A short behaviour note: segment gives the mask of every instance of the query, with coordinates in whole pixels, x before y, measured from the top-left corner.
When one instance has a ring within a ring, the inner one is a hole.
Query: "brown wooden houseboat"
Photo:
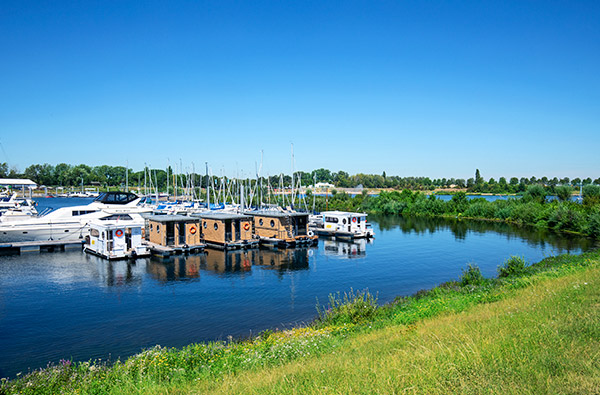
[[[253,219],[251,216],[242,214],[217,212],[196,213],[193,217],[198,219],[200,228],[201,241],[210,247],[226,250],[257,247],[260,240],[254,235],[253,228]]]
[[[261,245],[277,247],[293,247],[299,245],[316,245],[319,237],[309,234],[308,225],[308,213],[303,213],[280,211],[272,211],[264,210],[260,211],[246,212],[254,217],[254,225],[255,233],[260,239]]]

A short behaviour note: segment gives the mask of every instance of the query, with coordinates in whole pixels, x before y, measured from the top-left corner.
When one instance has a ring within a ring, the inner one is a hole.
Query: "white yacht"
[[[16,193],[11,194],[5,193],[0,194],[0,221],[19,220],[34,216],[36,216],[38,213],[35,207],[35,203],[32,199],[19,198]]]
[[[375,234],[370,224],[366,221],[367,214],[363,213],[359,213],[336,211],[325,211],[318,215],[310,216],[309,223],[309,229],[318,235],[335,237],[337,239],[341,239],[350,240],[362,238],[373,238]]]
[[[151,212],[151,208],[137,204],[141,201],[135,194],[126,192],[105,192],[92,202],[86,205],[82,205],[59,208],[45,215],[18,220],[4,221],[0,218],[0,242],[6,243],[24,241],[66,240],[66,241],[81,240],[89,233],[89,225],[92,221],[102,219],[128,221],[134,220],[129,214],[139,214]]]

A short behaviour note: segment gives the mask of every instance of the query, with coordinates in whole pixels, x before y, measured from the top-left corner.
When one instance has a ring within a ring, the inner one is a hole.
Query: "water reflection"
[[[357,258],[366,256],[366,248],[367,244],[373,244],[372,240],[367,241],[367,239],[357,239],[351,242],[335,240],[322,240],[323,245],[324,255],[336,258],[349,259]]]
[[[403,233],[428,234],[433,234],[437,232],[444,232],[449,230],[457,241],[465,241],[469,235],[482,235],[490,232],[503,235],[509,240],[515,239],[524,240],[529,246],[542,247],[550,246],[565,252],[588,250],[597,246],[598,242],[586,237],[554,232],[527,226],[518,226],[499,222],[471,220],[452,218],[436,218],[392,216],[373,216],[369,218],[378,223],[380,232],[392,231],[399,228]]]
[[[162,282],[178,281],[200,279],[202,271],[220,275],[245,277],[252,274],[252,270],[263,269],[285,271],[305,270],[309,268],[309,257],[312,251],[308,247],[283,250],[257,249],[229,251],[207,249],[204,253],[192,255],[186,255],[171,257],[167,259],[160,259],[154,258],[146,260],[146,271],[154,278]]]

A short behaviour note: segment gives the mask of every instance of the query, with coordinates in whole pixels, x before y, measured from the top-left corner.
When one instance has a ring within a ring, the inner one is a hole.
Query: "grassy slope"
[[[333,353],[316,358],[294,362],[279,367],[232,375],[212,382],[201,381],[189,387],[161,388],[166,393],[282,393],[363,393],[367,394],[420,393],[600,393],[600,268],[594,267],[565,277],[544,280],[532,286],[517,291],[515,296],[495,303],[479,305],[464,312],[426,320],[411,326],[393,326],[352,337],[344,346]]]

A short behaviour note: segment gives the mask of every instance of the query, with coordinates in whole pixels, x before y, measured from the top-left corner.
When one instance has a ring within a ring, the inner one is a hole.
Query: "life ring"
[[[250,228],[250,227],[249,223],[245,223],[244,226],[244,230],[248,231]]]
[[[119,230],[116,230],[115,235],[116,237],[121,238],[123,235],[123,231],[121,229],[117,229]]]
[[[314,232],[311,230],[308,231],[308,236],[311,237],[315,236],[314,235]]]
[[[353,223],[356,223],[357,222],[357,218],[355,217],[353,217],[352,220]]]
[[[195,234],[197,230],[195,226],[191,226],[190,228],[190,232],[193,236]]]

